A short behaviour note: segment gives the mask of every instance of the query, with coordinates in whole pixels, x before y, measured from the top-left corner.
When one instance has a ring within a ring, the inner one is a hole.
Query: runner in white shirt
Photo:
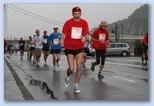
[[[35,39],[36,35],[33,35],[31,43],[32,56],[30,58],[34,57],[33,58],[33,64],[37,63],[35,61]]]
[[[39,63],[41,55],[41,53],[43,45],[43,39],[40,35],[40,31],[38,30],[36,30],[36,37],[34,38],[35,44],[35,53],[36,63],[37,67],[39,67]]]
[[[27,42],[29,46],[27,47],[29,47],[28,60],[31,61],[33,56],[33,64],[35,64],[34,53],[35,48],[35,44],[34,39],[35,35],[31,36],[29,36],[29,38],[28,42]]]

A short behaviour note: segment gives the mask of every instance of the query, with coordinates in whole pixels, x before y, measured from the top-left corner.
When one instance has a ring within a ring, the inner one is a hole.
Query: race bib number
[[[71,38],[74,39],[81,39],[82,33],[82,28],[80,27],[72,27],[71,34]]]
[[[99,34],[99,40],[101,41],[105,41],[105,34]]]
[[[43,39],[43,43],[47,43],[47,39]]]
[[[58,45],[59,43],[59,39],[54,39],[53,42],[54,45]]]

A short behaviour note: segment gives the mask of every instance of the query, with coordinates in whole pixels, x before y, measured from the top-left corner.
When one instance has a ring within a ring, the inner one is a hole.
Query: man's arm
[[[66,35],[64,34],[63,33],[60,41],[61,46],[64,46],[64,42]]]

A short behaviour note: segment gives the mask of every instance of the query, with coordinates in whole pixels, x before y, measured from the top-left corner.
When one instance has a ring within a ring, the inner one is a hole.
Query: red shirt
[[[148,44],[148,35],[144,35],[143,44],[143,45],[147,46]]]
[[[63,27],[62,32],[65,36],[66,34],[64,41],[64,48],[67,49],[74,50],[83,48],[83,45],[84,47],[82,40],[81,42],[81,37],[84,36],[86,36],[89,32],[88,24],[87,21],[86,21],[82,19],[81,19],[77,22],[74,21],[72,17],[71,19],[70,19],[67,21],[65,23]]]
[[[91,46],[93,47],[91,48],[98,49],[106,49],[107,47],[107,42],[105,42],[109,40],[109,35],[108,31],[100,29],[101,28],[97,28],[92,35],[92,38],[96,39],[94,40],[99,40],[97,41],[93,41]]]

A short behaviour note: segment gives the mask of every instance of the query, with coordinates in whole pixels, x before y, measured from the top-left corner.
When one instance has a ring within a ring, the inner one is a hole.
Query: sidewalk
[[[39,88],[40,87],[30,85],[29,82],[31,78],[29,76],[22,68],[16,66],[16,64],[12,61],[13,57],[12,59],[13,56],[10,57],[12,58],[9,58],[5,57],[5,63],[6,67],[9,63],[9,65],[12,69],[13,73],[12,74],[10,70],[10,73],[15,80],[16,81],[16,85],[21,93],[23,97],[26,100],[28,100],[33,101],[31,100],[39,101],[52,100],[49,96],[45,94],[46,93]],[[11,86],[14,85],[7,82],[3,82],[6,83],[10,86]],[[13,98],[10,98],[10,101],[15,101],[13,99]],[[7,97],[8,96],[12,97],[9,95],[3,95]],[[17,99],[17,101],[22,101],[19,99]],[[5,91],[6,92],[8,92],[6,88]],[[9,101],[7,98],[5,99],[8,101]],[[21,94],[17,94],[15,95],[19,95]],[[5,77],[7,78],[6,75]]]
[[[26,100],[24,99],[22,94],[20,90],[19,89],[18,85],[17,85],[15,80],[12,75],[7,65],[6,66],[6,62],[5,61],[4,67],[5,71],[4,72],[4,96],[6,101],[22,101]]]

